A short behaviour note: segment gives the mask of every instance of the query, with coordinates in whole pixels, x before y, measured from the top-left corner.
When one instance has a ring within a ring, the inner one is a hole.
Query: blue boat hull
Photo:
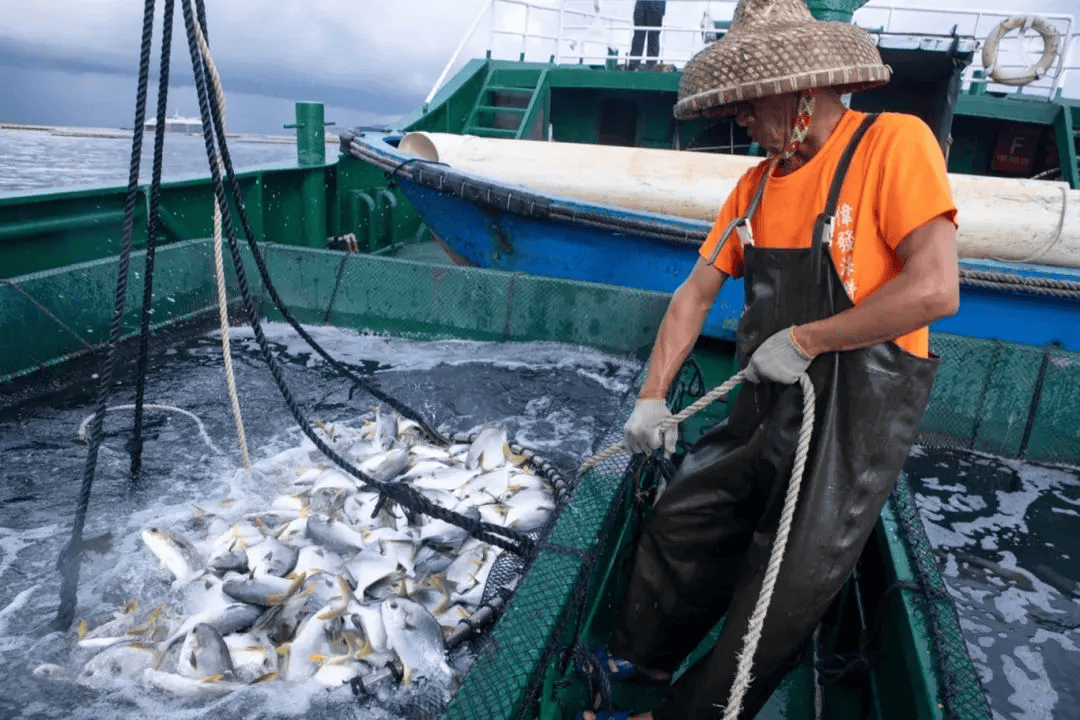
[[[536,275],[601,283],[669,293],[673,292],[691,271],[697,258],[697,250],[684,244],[669,242],[642,234],[627,234],[555,220],[539,220],[480,207],[470,202],[403,180],[399,185],[431,229],[453,250],[475,266]],[[706,319],[703,334],[733,341],[743,303],[742,281],[732,281],[725,284],[720,297]]]

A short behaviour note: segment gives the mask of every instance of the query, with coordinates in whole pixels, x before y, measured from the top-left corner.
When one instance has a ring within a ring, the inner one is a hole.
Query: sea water
[[[396,717],[379,702],[359,705],[347,686],[332,691],[307,683],[300,686],[275,681],[249,687],[220,699],[189,700],[144,687],[138,677],[119,677],[103,686],[85,687],[74,680],[92,654],[75,646],[75,631],[46,633],[43,626],[57,613],[59,584],[55,558],[68,538],[87,450],[75,431],[91,411],[95,383],[89,377],[72,389],[0,411],[0,668],[0,718],[366,717]],[[240,457],[226,396],[218,336],[208,335],[156,351],[148,379],[146,402],[180,407],[197,416],[220,453],[210,449],[190,416],[147,410],[142,481],[134,487],[128,482],[131,411],[108,412],[84,537],[112,534],[111,549],[85,553],[75,617],[94,623],[138,599],[140,615],[171,593],[171,577],[139,539],[141,528],[150,525],[180,530],[201,512],[213,513],[219,502],[246,486],[238,480]],[[310,330],[335,358],[357,365],[372,384],[419,412],[443,432],[476,432],[487,426],[505,428],[513,441],[536,452],[569,477],[582,460],[594,454],[628,396],[641,366],[640,361],[555,343],[495,344],[462,341],[410,342],[328,328]],[[308,419],[332,423],[362,416],[375,401],[335,373],[285,324],[267,324],[268,338],[284,364],[286,377]],[[234,362],[248,445],[254,462],[299,445],[301,437],[248,331],[233,330]],[[111,404],[132,403],[134,379],[129,372],[117,380]],[[45,677],[35,676],[33,671],[49,663],[61,669]],[[234,502],[255,503],[249,495]]]
[[[926,533],[937,554],[944,579],[957,608],[967,646],[995,717],[1037,720],[1080,717],[1080,593],[1080,468],[1020,462],[966,451],[915,448],[906,465]]]
[[[126,186],[128,182],[132,145],[132,137],[102,137],[33,130],[0,128],[0,194],[11,192],[31,192],[93,185],[104,186]],[[195,175],[209,176],[208,162],[202,135],[166,134],[163,156],[163,179],[173,179]],[[296,146],[288,137],[255,139],[226,139],[235,170],[261,165],[290,161],[296,162]],[[153,133],[144,133],[140,167],[140,182],[149,183],[152,175]],[[327,158],[336,157],[336,145],[327,144]]]

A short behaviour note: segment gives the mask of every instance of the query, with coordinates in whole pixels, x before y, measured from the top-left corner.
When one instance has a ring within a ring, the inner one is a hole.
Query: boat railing
[[[723,33],[733,15],[736,4],[733,0],[669,2],[661,27],[637,27],[633,24],[633,0],[490,0],[484,4],[426,98],[429,103],[451,72],[468,58],[485,50],[493,59],[576,64],[625,69],[638,65],[631,60],[641,60],[641,69],[680,70],[690,58]],[[1002,21],[1025,14],[992,9],[886,5],[872,2],[854,11],[853,22],[880,38],[897,35],[959,37],[982,46]],[[1070,97],[1080,97],[1080,39],[1073,16],[1061,13],[1037,16],[1059,32],[1059,50],[1048,68],[1034,81],[1015,87],[994,82],[978,51],[962,75],[964,89],[978,81],[992,90],[1053,99],[1063,92]],[[1001,37],[994,64],[997,70],[1017,72],[1034,65],[1043,50],[1039,34],[1022,27]],[[638,31],[658,31],[660,51],[657,57],[629,57],[633,35]],[[486,48],[479,49],[486,21]]]
[[[881,3],[871,2],[855,11],[852,22],[875,34],[943,35],[976,38],[981,49],[998,26],[1012,18],[1037,17],[1058,31],[1058,52],[1041,78],[1022,85],[1007,85],[995,82],[990,77],[990,69],[983,64],[981,51],[976,53],[972,63],[965,68],[962,78],[963,88],[969,88],[973,82],[986,82],[988,90],[1054,99],[1062,92],[1070,97],[1080,97],[1080,37],[1073,16],[1066,14],[1029,14],[1020,9],[1011,11],[996,9],[919,6],[896,6],[886,1]],[[1016,72],[1034,66],[1044,49],[1041,36],[1031,29],[1022,27],[1001,36],[995,61],[991,61],[997,69]]]
[[[487,20],[487,51],[492,58],[555,63],[626,67],[630,60],[631,44],[635,30],[659,32],[660,53],[654,57],[641,56],[642,66],[664,69],[679,69],[718,33],[716,22],[726,23],[732,16],[736,3],[730,0],[668,3],[663,23],[660,27],[636,27],[633,22],[633,1],[628,0],[490,0],[483,6],[428,95],[426,102],[430,101],[454,68],[462,62],[462,54]]]

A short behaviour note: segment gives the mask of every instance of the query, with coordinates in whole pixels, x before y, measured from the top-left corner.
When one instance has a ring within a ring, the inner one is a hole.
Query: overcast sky
[[[240,132],[285,133],[281,125],[292,121],[295,100],[314,100],[327,104],[326,118],[340,126],[389,122],[419,106],[487,0],[206,0],[211,47],[225,86],[229,129]],[[143,0],[0,0],[0,122],[109,127],[132,126]],[[190,61],[178,1],[169,110],[188,116],[199,114],[191,79]],[[696,26],[707,8],[716,19],[730,18],[731,3],[669,1],[665,25]],[[1024,12],[1064,13],[1076,0],[1027,0]],[[633,3],[629,0],[600,0],[604,13],[630,16]],[[478,56],[488,47],[487,20],[463,55]],[[978,6],[1007,10],[1019,3],[1002,0],[979,0]],[[513,10],[500,23],[522,22],[524,13]],[[948,0],[948,7],[973,6],[972,0]],[[996,23],[997,18],[980,25],[980,37]],[[149,111],[153,113],[156,79],[152,81]],[[533,13],[531,27],[541,27],[540,13]],[[155,24],[155,43],[160,39],[161,23]],[[907,0],[893,0],[896,7],[913,4]],[[947,32],[949,28],[928,28],[927,32]],[[589,8],[594,2],[587,0],[575,6]],[[159,19],[162,0],[157,1]]]

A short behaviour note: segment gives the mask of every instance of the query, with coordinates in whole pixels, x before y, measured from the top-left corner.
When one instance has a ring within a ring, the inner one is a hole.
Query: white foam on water
[[[11,602],[0,611],[0,637],[7,635],[10,619],[13,614],[27,605],[32,596],[39,590],[41,584],[36,584],[31,587],[19,592]]]
[[[1002,656],[1002,664],[1005,676],[1013,688],[1013,693],[1008,697],[1018,711],[1012,715],[1019,720],[1051,720],[1055,717],[1053,711],[1058,699],[1058,694],[1051,684],[1041,657],[1027,646],[1019,646],[1014,650],[1015,657],[1008,655]]]
[[[571,370],[615,392],[624,392],[641,368],[638,360],[608,354],[589,348],[552,342],[496,343],[453,339],[428,341],[405,340],[327,326],[304,326],[305,330],[334,358],[346,363],[378,363],[396,371],[429,370],[440,365],[453,366],[480,362],[507,369],[564,369]],[[282,346],[285,353],[294,356],[308,356],[307,366],[319,366],[325,362],[288,323],[268,322],[261,325],[268,341]],[[257,348],[252,329],[245,326],[230,330],[230,337],[245,344],[246,349],[254,352]]]
[[[0,527],[0,551],[2,551],[2,561],[0,561],[0,580],[2,580],[23,549],[33,545],[38,541],[52,537],[57,533],[59,526],[55,524],[49,525],[22,531],[10,528]]]
[[[919,466],[928,477],[915,479],[912,486],[928,538],[940,557],[941,572],[956,604],[970,657],[987,694],[994,718],[1064,718],[1061,694],[1072,696],[1071,686],[1077,665],[1069,660],[1080,643],[1077,602],[1058,587],[1075,578],[1075,566],[1065,563],[1068,553],[1057,549],[1071,537],[1068,527],[1080,504],[1080,475],[1074,467],[1038,465],[971,452],[945,451],[940,458],[934,452],[921,449],[911,457],[924,458]],[[1066,576],[1048,583],[1038,563],[1045,563],[1049,572]]]

